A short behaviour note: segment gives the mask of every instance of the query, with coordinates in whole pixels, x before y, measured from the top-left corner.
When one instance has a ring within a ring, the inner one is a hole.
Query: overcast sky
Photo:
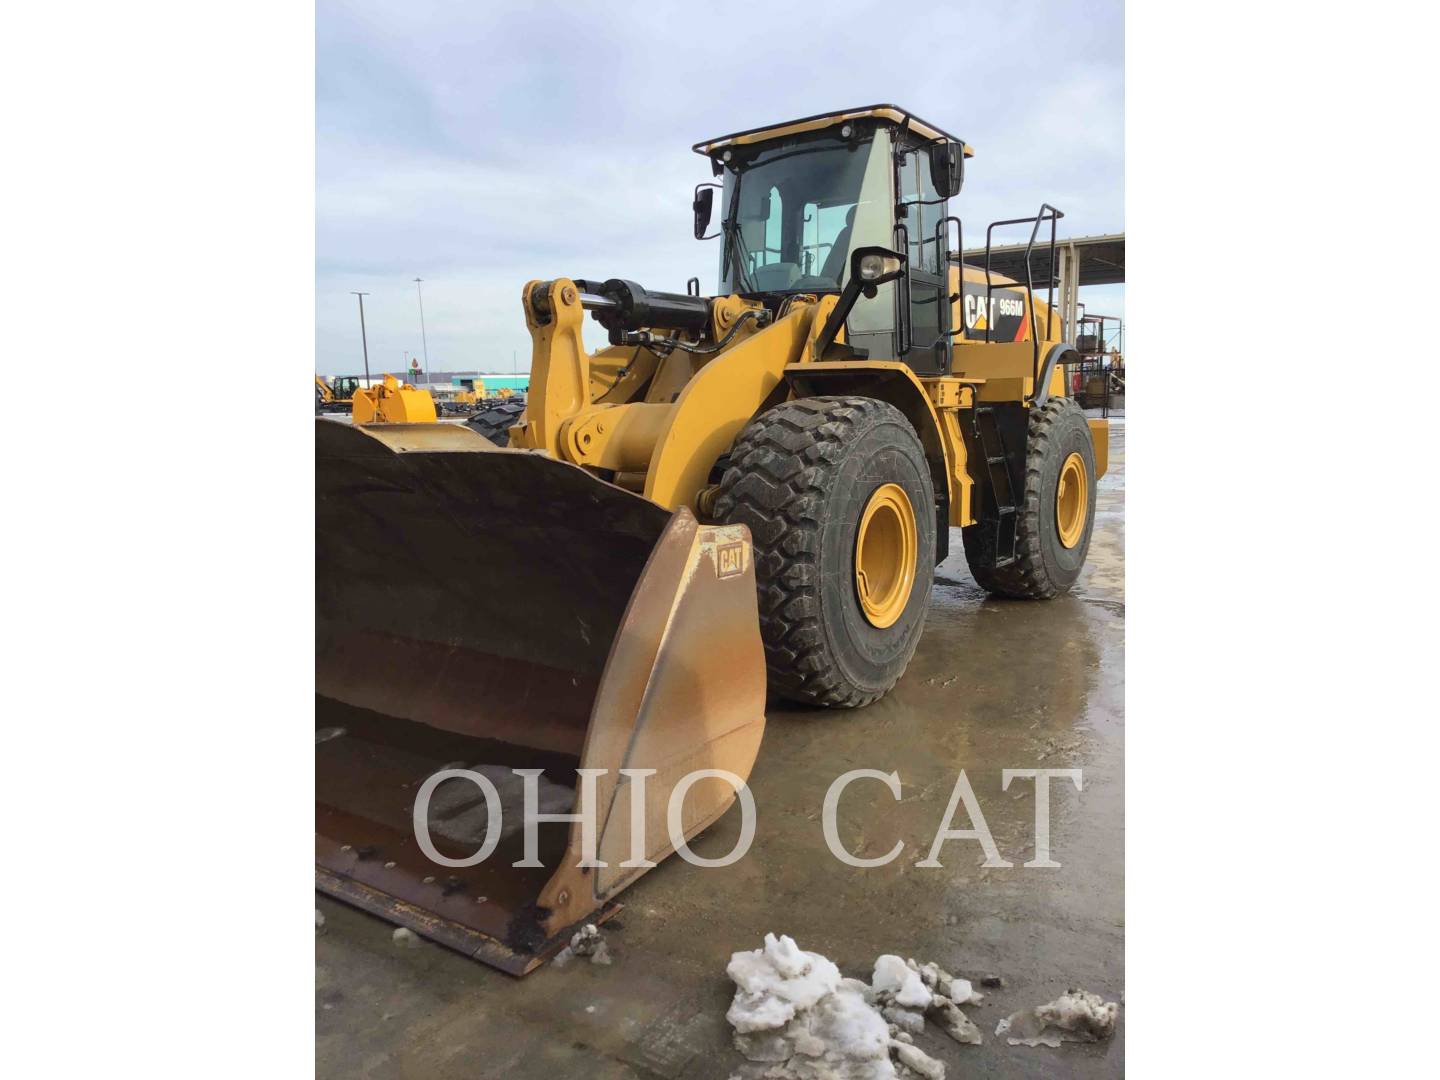
[[[372,373],[400,368],[404,354],[423,351],[414,277],[422,276],[430,368],[510,371],[513,355],[526,367],[530,346],[520,305],[520,287],[532,277],[626,277],[654,289],[681,291],[692,274],[713,291],[718,271],[717,241],[696,242],[691,234],[691,188],[711,175],[691,144],[726,132],[857,105],[896,102],[970,142],[977,149],[953,212],[965,219],[967,244],[992,220],[1032,214],[1044,200],[1063,209],[1062,237],[1123,230],[1123,6],[1120,2],[902,5],[834,0],[819,8],[742,3],[709,9],[687,3],[384,3],[320,0],[317,10],[317,372],[338,375],[362,370],[355,290],[364,290]],[[1123,314],[1122,286],[1081,291],[1092,311]],[[599,327],[585,335],[593,347],[604,340]]]

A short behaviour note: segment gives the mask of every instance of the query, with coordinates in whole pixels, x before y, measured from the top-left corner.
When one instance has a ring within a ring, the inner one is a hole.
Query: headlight
[[[901,264],[898,258],[884,256],[877,254],[867,254],[860,259],[859,270],[859,276],[862,281],[875,281],[899,271]]]

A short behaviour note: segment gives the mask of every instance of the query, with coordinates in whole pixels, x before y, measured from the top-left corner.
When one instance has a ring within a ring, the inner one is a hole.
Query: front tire
[[[889,692],[906,668],[921,636],[931,594],[937,524],[932,479],[922,446],[910,422],[893,405],[863,397],[817,397],[783,403],[754,418],[734,444],[714,505],[718,521],[749,526],[754,546],[761,629],[771,690],[789,699],[813,705],[850,708],[867,705]]]

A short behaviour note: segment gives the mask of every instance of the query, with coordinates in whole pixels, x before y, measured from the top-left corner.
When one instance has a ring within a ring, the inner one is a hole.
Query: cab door
[[[908,255],[908,272],[898,292],[898,356],[920,375],[944,374],[948,368],[950,318],[945,231],[936,227],[946,216],[946,202],[937,194],[931,179],[928,155],[923,146],[911,146],[897,156],[896,244]]]

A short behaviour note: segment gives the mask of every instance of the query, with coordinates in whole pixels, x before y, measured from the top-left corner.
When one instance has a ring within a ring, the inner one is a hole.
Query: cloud
[[[816,12],[764,4],[733,4],[723,16],[690,4],[392,4],[321,1],[317,13],[317,371],[334,374],[359,370],[361,355],[354,289],[364,290],[372,360],[387,365],[422,349],[414,276],[424,277],[427,339],[433,369],[506,367],[530,353],[518,296],[526,279],[552,276],[627,277],[653,288],[679,290],[692,274],[712,288],[719,268],[715,241],[698,243],[690,236],[690,189],[711,176],[691,144],[725,132],[857,104],[896,101],[975,144],[964,193],[951,207],[965,219],[967,242],[993,220],[1032,212],[1045,200],[1066,210],[1062,233],[1083,235],[1123,229],[1123,10],[1120,3],[1066,6],[949,4],[904,18],[899,10],[846,0]]]

